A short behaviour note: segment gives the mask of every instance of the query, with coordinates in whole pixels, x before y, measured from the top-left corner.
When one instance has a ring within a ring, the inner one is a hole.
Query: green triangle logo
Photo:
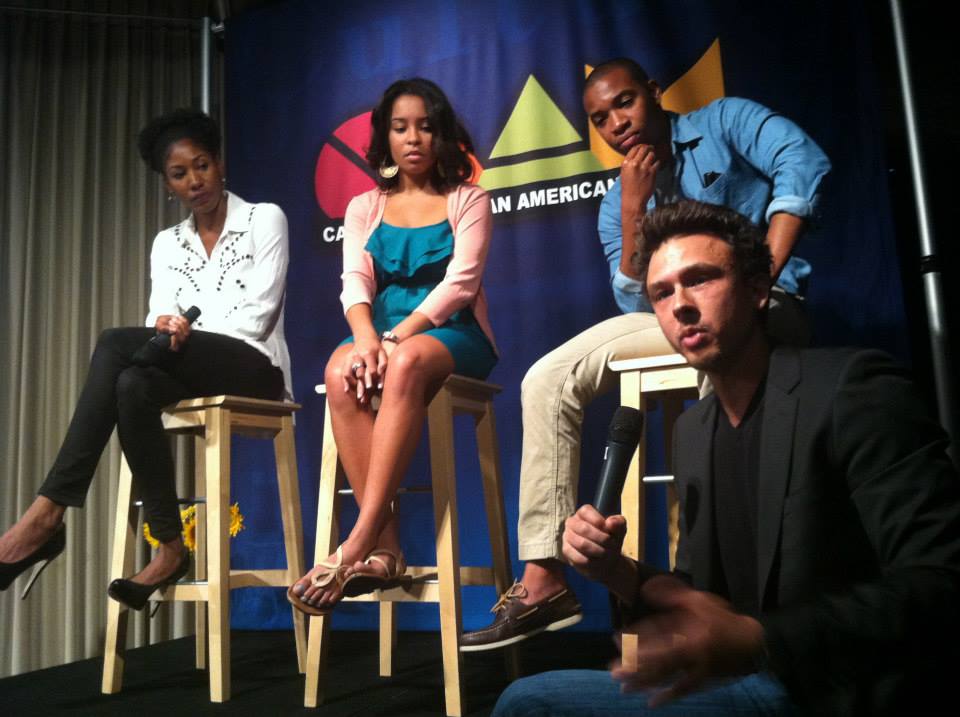
[[[530,75],[513,110],[490,155],[491,159],[510,156],[533,151],[566,145],[583,140],[533,75]]]

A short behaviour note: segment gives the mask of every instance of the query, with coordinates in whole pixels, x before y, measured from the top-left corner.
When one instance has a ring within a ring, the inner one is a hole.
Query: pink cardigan
[[[496,350],[494,338],[488,319],[487,304],[481,282],[492,231],[492,215],[489,197],[483,189],[475,185],[462,184],[447,195],[447,217],[454,235],[453,253],[443,279],[415,310],[427,316],[435,326],[440,326],[456,311],[469,306],[481,328]],[[378,188],[353,197],[347,208],[344,222],[342,291],[340,298],[344,312],[357,303],[372,304],[377,289],[372,258],[365,248],[370,236],[382,220],[387,195]]]

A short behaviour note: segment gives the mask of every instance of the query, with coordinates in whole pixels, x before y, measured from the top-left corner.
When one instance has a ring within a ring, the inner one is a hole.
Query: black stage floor
[[[123,691],[115,696],[100,694],[102,659],[97,658],[0,679],[0,715],[7,717],[62,715],[117,715],[143,717],[177,715],[311,715],[326,717],[372,716],[403,717],[443,715],[443,696],[439,633],[400,632],[395,660],[395,677],[379,678],[376,632],[334,632],[328,668],[324,681],[326,700],[317,710],[302,707],[304,680],[296,671],[292,632],[232,632],[232,700],[223,704],[210,704],[206,672],[193,669],[193,638],[185,638],[128,651]],[[608,634],[564,632],[544,634],[521,645],[523,673],[529,674],[553,668],[603,668],[615,652]],[[463,654],[465,715],[487,716],[508,682],[502,653],[492,652]]]

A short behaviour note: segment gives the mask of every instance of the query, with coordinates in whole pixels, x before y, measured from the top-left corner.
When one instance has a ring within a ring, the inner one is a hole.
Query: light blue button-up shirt
[[[721,98],[698,110],[682,115],[669,112],[677,186],[682,197],[731,207],[760,225],[767,224],[774,213],[784,212],[806,219],[814,217],[821,181],[831,168],[828,158],[813,140],[795,123],[758,103],[738,98]],[[617,304],[624,313],[652,310],[640,283],[619,271],[622,249],[621,206],[621,186],[619,176],[602,201],[599,215],[598,230],[610,270],[612,290]],[[776,283],[790,293],[798,294],[800,281],[810,274],[810,265],[800,258],[790,257]],[[657,201],[652,196],[646,210],[652,211]]]

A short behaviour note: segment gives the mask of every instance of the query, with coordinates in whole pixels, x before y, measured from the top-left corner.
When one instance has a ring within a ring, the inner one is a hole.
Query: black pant
[[[133,364],[131,358],[135,351],[154,335],[154,329],[132,327],[105,330],[99,338],[90,363],[89,372],[68,430],[56,460],[39,492],[60,505],[81,507],[101,455],[115,425],[154,536],[165,543],[179,536],[181,528],[175,485],[175,474],[169,439],[163,429],[161,417],[162,408],[185,398],[229,394],[274,400],[283,397],[283,373],[261,352],[240,340],[215,333],[194,331],[178,352],[169,352],[159,366],[141,367]]]

